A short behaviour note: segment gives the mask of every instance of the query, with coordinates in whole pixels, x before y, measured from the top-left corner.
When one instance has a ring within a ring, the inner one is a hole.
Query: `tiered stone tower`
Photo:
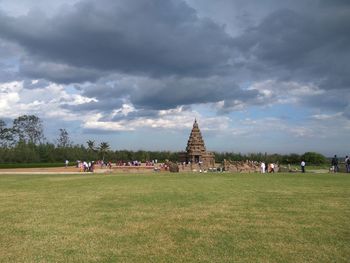
[[[215,163],[214,154],[210,152],[207,152],[206,149],[205,144],[200,131],[197,121],[195,119],[192,130],[189,137],[186,149],[186,152],[182,153],[181,156],[181,161],[188,163],[195,164],[199,164],[205,168],[214,167]]]

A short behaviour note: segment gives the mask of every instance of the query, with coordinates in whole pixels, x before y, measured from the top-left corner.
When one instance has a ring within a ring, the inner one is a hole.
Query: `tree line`
[[[63,162],[66,160],[74,161],[79,160],[99,160],[116,162],[121,160],[126,161],[130,161],[134,160],[143,161],[157,160],[161,162],[167,160],[177,161],[178,157],[178,153],[169,151],[147,151],[141,150],[137,151],[123,150],[112,151],[109,142],[103,142],[96,144],[94,140],[87,140],[86,145],[80,144],[74,144],[71,140],[68,131],[62,128],[58,130],[58,138],[53,142],[48,142],[44,134],[42,119],[34,115],[23,115],[13,120],[12,127],[8,127],[5,121],[0,119],[0,163],[52,163]]]
[[[224,159],[228,160],[239,161],[243,161],[248,160],[257,161],[261,162],[262,161],[270,163],[291,164],[300,164],[302,160],[309,164],[319,165],[321,164],[325,164],[329,162],[327,158],[320,153],[312,152],[306,152],[303,154],[298,154],[294,153],[288,154],[281,154],[273,153],[275,154],[259,153],[253,153],[245,154],[230,152],[221,153],[216,151],[215,156],[216,162],[222,162]]]
[[[74,144],[71,140],[68,131],[62,128],[58,130],[58,136],[55,142],[48,142],[44,134],[42,119],[34,115],[23,115],[13,120],[12,127],[7,127],[6,122],[0,119],[0,163],[51,163],[64,162],[64,160],[76,161],[77,160],[101,160],[114,162],[119,161],[131,161],[136,160],[144,162],[154,160],[161,162],[167,160],[174,161],[178,161],[179,152],[165,151],[150,151],[140,150],[136,151],[126,150],[112,150],[108,142],[103,142],[96,144],[94,140],[87,140],[86,145],[80,144]],[[283,155],[279,154],[255,153],[245,154],[230,152],[215,152],[215,156],[216,162],[222,162],[224,159],[238,161],[252,160],[288,164],[299,164],[302,159],[310,164],[322,164],[327,162],[327,158],[318,153],[312,152],[307,152],[302,155],[296,154]]]

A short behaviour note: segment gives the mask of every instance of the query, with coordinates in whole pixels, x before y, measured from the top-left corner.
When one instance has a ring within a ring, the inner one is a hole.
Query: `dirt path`
[[[68,168],[62,167],[49,167],[47,168],[22,168],[4,169],[0,169],[0,174],[23,174],[21,173],[28,174],[42,174],[47,173],[52,174],[50,173],[59,174],[66,174],[79,173],[81,172],[79,168],[73,167],[66,167]]]
[[[0,169],[0,175],[3,174],[72,174],[83,173],[83,172],[80,168],[72,167],[50,167],[48,168],[20,168],[4,169]],[[138,167],[113,167],[113,169],[104,168],[104,169],[97,166],[94,171],[94,173],[121,173],[136,173],[153,172],[153,167],[144,167],[146,166]]]

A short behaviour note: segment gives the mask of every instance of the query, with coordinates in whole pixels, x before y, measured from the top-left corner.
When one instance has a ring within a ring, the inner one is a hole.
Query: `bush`
[[[311,164],[318,165],[327,163],[327,161],[326,157],[321,154],[314,152],[305,152],[301,157],[301,159],[305,161],[306,163]]]

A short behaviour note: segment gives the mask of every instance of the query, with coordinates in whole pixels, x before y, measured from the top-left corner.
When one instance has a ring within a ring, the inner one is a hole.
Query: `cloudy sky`
[[[184,150],[194,119],[197,118],[208,149],[217,151],[285,153],[315,151],[328,155],[336,154],[343,155],[350,153],[350,1],[343,0],[163,0],[0,0],[0,118],[8,122],[22,114],[35,114],[44,121],[46,138],[53,141],[58,135],[58,128],[65,128],[75,143],[84,143],[89,139],[109,142],[114,149]]]

